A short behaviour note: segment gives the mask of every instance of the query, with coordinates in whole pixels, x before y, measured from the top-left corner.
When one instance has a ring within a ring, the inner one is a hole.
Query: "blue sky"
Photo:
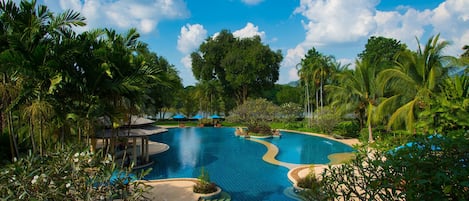
[[[272,50],[281,50],[284,56],[281,66],[279,83],[284,84],[298,79],[296,65],[308,50],[314,47],[324,54],[332,55],[344,64],[353,63],[358,53],[362,51],[369,37],[375,35],[395,38],[405,43],[412,49],[417,49],[416,36],[424,44],[430,36],[440,33],[440,38],[452,42],[446,50],[446,54],[456,56],[462,54],[461,47],[469,43],[469,1],[465,0],[300,0],[162,0],[39,0],[55,12],[60,12],[66,9],[71,9],[81,12],[87,19],[87,26],[79,29],[81,31],[93,28],[113,28],[123,33],[133,26],[141,33],[141,40],[149,45],[151,50],[164,57],[177,68],[185,86],[197,83],[192,74],[189,55],[207,38],[224,29],[230,30],[236,37],[249,37],[260,35],[264,44],[269,45]]]

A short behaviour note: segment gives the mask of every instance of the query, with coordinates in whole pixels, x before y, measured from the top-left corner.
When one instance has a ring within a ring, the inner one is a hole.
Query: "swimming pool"
[[[234,128],[189,128],[170,129],[167,133],[151,136],[151,140],[168,144],[170,148],[168,151],[151,156],[154,161],[153,169],[145,179],[185,178],[189,177],[198,178],[202,167],[209,173],[211,181],[216,183],[226,192],[230,194],[233,200],[273,200],[278,201],[295,200],[284,195],[284,191],[292,186],[287,177],[288,169],[282,166],[273,165],[262,160],[262,157],[268,149],[262,144],[234,136]],[[282,132],[282,138],[264,140],[277,145],[280,150],[277,160],[293,163],[328,163],[327,155],[334,153],[353,151],[350,147],[334,141],[310,136],[286,132]]]

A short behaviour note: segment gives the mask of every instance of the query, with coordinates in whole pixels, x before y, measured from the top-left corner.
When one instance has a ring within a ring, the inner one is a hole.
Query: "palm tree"
[[[303,85],[304,89],[305,103],[304,108],[304,112],[308,120],[308,127],[312,127],[312,115],[313,111],[311,102],[310,93],[310,80],[312,76],[311,64],[309,66],[306,60],[302,60],[301,63],[297,64],[298,76],[299,74],[300,80],[300,85]]]
[[[218,80],[211,80],[207,81],[203,81],[197,84],[195,88],[196,89],[195,94],[195,98],[199,99],[199,103],[200,105],[199,110],[208,113],[209,115],[220,111],[219,104],[218,103],[222,90]]]
[[[6,65],[2,72],[4,76],[4,81],[13,81],[22,80],[20,90],[16,100],[12,100],[8,106],[9,110],[18,110],[23,105],[30,105],[36,100],[40,102],[45,101],[56,84],[53,80],[58,81],[61,75],[56,74],[60,67],[54,57],[53,47],[60,44],[61,39],[71,32],[71,27],[84,25],[83,18],[77,12],[69,11],[55,15],[45,6],[36,6],[36,0],[30,2],[26,1],[21,1],[18,7],[13,1],[4,1],[0,2],[0,8],[3,40],[1,49],[2,59],[2,64]],[[10,135],[14,137],[13,129],[10,129]],[[33,145],[34,137],[31,137]]]
[[[422,111],[429,106],[428,101],[432,98],[434,93],[440,90],[439,87],[442,80],[447,77],[447,70],[445,65],[454,61],[454,57],[450,57],[441,55],[442,51],[449,43],[445,41],[439,43],[439,34],[434,37],[431,37],[423,49],[419,43],[417,52],[407,51],[403,52],[399,55],[396,67],[384,70],[379,75],[378,81],[383,84],[380,91],[390,90],[385,93],[392,94],[382,101],[379,107],[378,113],[381,117],[384,114],[391,114],[388,121],[388,128],[392,126],[397,127],[404,125],[407,130],[414,133],[414,127],[418,113]]]
[[[362,128],[365,123],[368,128],[368,141],[373,142],[372,125],[374,116],[373,113],[381,96],[378,90],[378,83],[376,78],[378,73],[377,70],[376,65],[367,60],[360,61],[356,60],[356,67],[354,71],[345,71],[340,75],[342,82],[340,85],[328,85],[327,90],[332,92],[330,98],[335,101],[331,104],[345,107],[341,109],[347,111],[351,109],[357,114]],[[366,123],[364,120],[366,117]]]
[[[308,52],[305,56],[297,66],[300,79],[301,83],[303,83],[305,87],[305,92],[306,100],[305,109],[307,110],[306,114],[309,114],[311,121],[312,119],[312,113],[313,111],[309,102],[310,88],[309,86],[313,87],[314,92],[315,90],[316,109],[323,108],[325,95],[324,87],[330,80],[331,75],[334,73],[336,67],[340,69],[340,67],[332,56],[325,56],[320,53],[313,47]]]

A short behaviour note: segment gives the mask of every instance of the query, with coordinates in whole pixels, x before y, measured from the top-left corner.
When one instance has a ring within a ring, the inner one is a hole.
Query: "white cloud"
[[[115,0],[111,1],[107,0],[88,0],[84,1],[78,0],[60,0],[59,5],[62,10],[71,9],[80,12],[83,16],[87,18],[87,25],[84,29],[109,27],[117,29],[122,29],[137,28],[140,33],[149,33],[155,30],[159,21],[166,19],[178,19],[188,17],[189,13],[183,0],[142,0],[138,1],[128,0]],[[46,4],[56,6],[56,1],[52,0],[44,0]]]
[[[207,30],[204,29],[203,25],[197,24],[192,25],[188,24],[185,26],[181,27],[180,35],[178,37],[177,45],[177,49],[181,52],[185,54],[187,54],[199,47],[202,42],[206,39],[207,35]]]
[[[287,83],[291,81],[299,80],[298,71],[296,68],[290,68],[288,71],[288,80],[287,80],[284,82],[282,83]]]
[[[256,5],[262,2],[264,0],[240,0],[244,3],[250,5]]]
[[[183,65],[185,67],[189,69],[192,68],[192,61],[190,55],[187,55],[183,57],[183,59],[182,57],[180,61]]]
[[[203,43],[207,36],[207,30],[204,29],[203,25],[197,24],[192,25],[188,24],[185,26],[181,27],[180,35],[178,36],[177,47],[177,48],[181,53],[186,54],[180,61],[183,65],[185,67],[190,69],[192,66],[192,61],[190,55],[190,53],[196,49]]]
[[[261,39],[264,39],[265,35],[265,32],[263,31],[259,32],[259,28],[250,22],[248,22],[245,27],[241,29],[234,32],[233,31],[233,35],[234,37],[243,38],[249,38],[253,37],[257,35],[260,36]]]
[[[462,54],[461,48],[465,45],[469,44],[469,13],[467,12],[469,9],[469,1],[465,0],[447,0],[439,5],[438,7],[432,10],[433,14],[431,18],[431,23],[433,27],[433,34],[441,33],[440,38],[444,38],[453,44],[446,49],[446,53],[454,56]]]
[[[416,37],[420,38],[424,35],[425,31],[425,26],[430,25],[431,12],[430,10],[418,11],[414,9],[410,8],[403,14],[396,12],[377,12],[375,19],[378,26],[372,35],[377,35],[397,39],[401,41],[409,46],[409,48],[413,48],[417,46]]]
[[[424,45],[427,41],[426,37],[440,33],[440,40],[448,40],[453,44],[448,46],[445,53],[453,56],[457,56],[462,53],[461,48],[464,44],[469,44],[469,12],[469,1],[465,0],[447,0],[434,9],[419,10],[406,6],[401,6],[395,11],[382,11],[376,10],[377,0],[358,0],[354,1],[332,0],[301,0],[300,5],[295,9],[294,14],[299,14],[306,18],[302,23],[306,33],[305,39],[293,48],[288,50],[282,65],[284,71],[289,73],[290,80],[294,78],[293,74],[296,70],[295,66],[304,57],[304,53],[310,48],[315,47],[318,49],[342,46],[350,46],[363,47],[370,36],[376,35],[393,38],[397,39],[408,45],[409,49],[417,49],[416,36]],[[352,61],[356,58],[342,58],[343,61]],[[351,62],[353,67],[355,62]]]
[[[318,46],[326,44],[347,42],[354,41],[364,37],[367,37],[376,26],[376,24],[373,18],[375,11],[374,6],[378,3],[374,0],[357,0],[353,1],[333,0],[301,0],[299,7],[295,9],[294,13],[303,15],[307,20],[307,22],[303,22],[303,25],[306,30],[306,38],[305,42],[314,46]]]

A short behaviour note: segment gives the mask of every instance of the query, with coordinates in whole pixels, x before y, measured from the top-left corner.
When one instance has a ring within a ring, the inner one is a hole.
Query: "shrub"
[[[68,148],[59,152],[52,152],[45,156],[37,156],[29,155],[19,159],[13,163],[5,166],[0,171],[0,181],[2,181],[2,185],[0,185],[0,197],[9,200],[93,200],[122,198],[125,199],[136,199],[142,196],[145,191],[147,186],[140,182],[136,181],[129,182],[129,179],[118,179],[111,181],[112,174],[117,172],[118,174],[128,176],[131,170],[118,170],[112,161],[110,156],[102,157],[102,154],[94,154],[88,151],[76,151],[77,149]],[[146,175],[146,172],[140,175]]]
[[[210,181],[210,178],[208,172],[203,168],[202,167],[200,177],[199,175],[198,180],[196,183],[193,188],[193,192],[196,193],[207,194],[216,192],[218,190],[216,185]]]
[[[338,123],[340,119],[339,114],[334,108],[330,107],[325,107],[321,109],[319,109],[316,113],[317,118],[315,121],[316,125],[320,128],[321,132],[327,134],[331,134],[334,128]]]
[[[469,196],[469,182],[467,182],[469,174],[469,140],[459,132],[458,136],[432,137],[422,135],[416,136],[413,140],[414,146],[404,146],[397,150],[377,151],[369,152],[367,147],[363,147],[352,161],[343,165],[329,168],[323,173],[321,183],[322,190],[329,198],[339,200],[466,200]]]
[[[342,121],[335,126],[335,130],[336,134],[337,134],[344,137],[353,138],[358,138],[359,136],[360,128],[358,123],[354,121]]]
[[[227,121],[232,122],[239,123],[243,124],[247,126],[250,132],[262,134],[269,134],[271,129],[264,129],[265,125],[268,126],[267,122],[272,122],[275,118],[279,111],[279,107],[270,102],[265,99],[249,99],[244,104],[240,105],[234,109],[230,112],[230,116],[227,117]]]
[[[254,125],[248,126],[248,130],[250,135],[258,135],[262,136],[267,135],[272,135],[272,132],[270,126],[266,124],[257,124],[259,125]]]
[[[297,186],[305,189],[298,193],[303,199],[304,200],[329,200],[325,193],[324,192],[323,187],[321,181],[317,179],[315,174],[312,172],[305,177],[300,179],[297,184]]]

